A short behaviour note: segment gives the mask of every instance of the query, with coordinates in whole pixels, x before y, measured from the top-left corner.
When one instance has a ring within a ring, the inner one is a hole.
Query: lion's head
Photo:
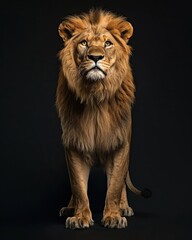
[[[121,85],[123,81],[127,81],[128,78],[131,84],[132,78],[129,62],[129,57],[131,53],[131,49],[129,45],[127,45],[129,39],[132,35],[133,31],[132,25],[123,18],[112,13],[101,10],[92,10],[88,13],[84,13],[77,16],[70,16],[63,21],[59,26],[59,34],[62,38],[64,42],[64,48],[60,51],[59,55],[62,65],[62,72],[64,79],[66,79],[68,86],[82,102],[96,99],[100,102],[104,99],[112,97]]]

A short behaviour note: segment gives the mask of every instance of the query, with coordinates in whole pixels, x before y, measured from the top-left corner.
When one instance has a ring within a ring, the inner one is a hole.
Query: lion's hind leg
[[[121,196],[120,207],[121,215],[124,216],[133,216],[134,214],[133,209],[129,206],[127,197],[126,188],[126,184],[124,184]]]
[[[73,200],[73,195],[72,195],[69,203],[67,207],[62,207],[59,212],[59,216],[62,217],[62,216],[69,217],[73,216],[75,211],[75,204]]]

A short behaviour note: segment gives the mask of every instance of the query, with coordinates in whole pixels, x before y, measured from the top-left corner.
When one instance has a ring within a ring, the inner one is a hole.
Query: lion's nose
[[[88,55],[88,57],[89,59],[94,61],[96,63],[98,61],[103,59],[105,57],[102,55]]]

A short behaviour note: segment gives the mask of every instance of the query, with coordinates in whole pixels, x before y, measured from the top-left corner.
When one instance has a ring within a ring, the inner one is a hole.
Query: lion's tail
[[[128,171],[126,179],[126,183],[128,188],[134,193],[137,195],[141,196],[145,198],[150,198],[152,194],[151,190],[150,190],[146,188],[145,188],[142,190],[137,189],[133,184],[130,177],[129,171]]]

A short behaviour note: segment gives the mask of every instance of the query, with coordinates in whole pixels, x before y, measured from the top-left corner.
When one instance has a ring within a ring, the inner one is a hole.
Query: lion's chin
[[[93,69],[89,71],[88,71],[86,75],[86,79],[90,81],[94,82],[104,79],[106,75],[104,72],[98,69]]]

